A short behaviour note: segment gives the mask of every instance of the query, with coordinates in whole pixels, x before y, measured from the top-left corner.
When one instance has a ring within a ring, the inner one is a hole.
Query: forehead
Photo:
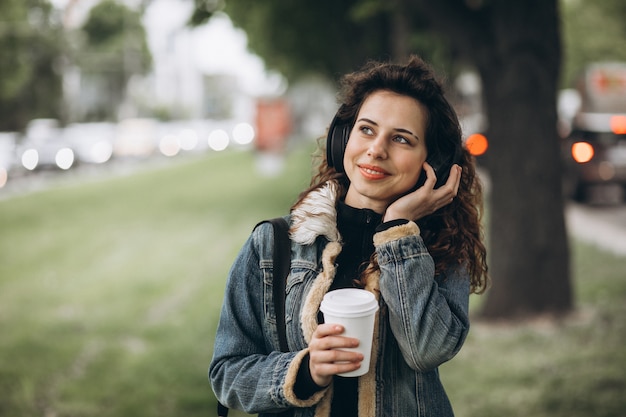
[[[385,90],[380,90],[372,93],[364,100],[357,115],[357,120],[361,118],[367,118],[373,121],[382,123],[383,122],[392,124],[396,123],[407,124],[411,124],[415,127],[423,128],[425,120],[427,116],[427,108],[420,102],[412,97]]]

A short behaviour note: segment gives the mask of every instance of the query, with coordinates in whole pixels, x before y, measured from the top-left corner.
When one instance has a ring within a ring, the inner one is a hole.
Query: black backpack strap
[[[274,243],[272,255],[273,259],[273,297],[276,319],[276,323],[280,349],[283,352],[288,352],[288,347],[286,337],[285,308],[286,288],[286,281],[289,273],[291,261],[291,244],[289,236],[289,226],[286,220],[281,217],[268,220],[259,223],[255,228],[261,223],[268,222],[273,226],[274,234]],[[219,417],[227,417],[229,409],[218,402],[217,409]],[[280,415],[291,415],[290,410]]]
[[[291,258],[291,244],[288,232],[290,227],[284,218],[280,217],[269,220],[274,229],[273,268],[273,299],[275,311],[277,331],[279,340],[280,350],[283,352],[289,352],[286,337],[285,312],[286,280],[289,273]]]
[[[219,402],[218,401],[217,408],[217,416],[220,417],[227,417],[228,415],[229,409],[223,405]]]
[[[267,221],[272,224],[274,231],[273,264],[273,299],[276,318],[277,333],[281,352],[289,352],[286,336],[285,310],[286,288],[286,283],[290,268],[291,260],[291,242],[289,236],[289,226],[286,220],[282,217],[278,217]],[[279,417],[291,417],[293,414],[293,410],[288,410],[284,412],[276,414]]]

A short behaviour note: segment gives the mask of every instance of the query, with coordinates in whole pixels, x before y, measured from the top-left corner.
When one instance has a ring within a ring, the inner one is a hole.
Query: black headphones
[[[342,105],[333,119],[330,125],[327,136],[327,144],[326,148],[327,156],[327,163],[329,167],[334,167],[336,171],[341,173],[345,172],[343,164],[343,158],[352,127],[352,123],[349,121],[343,121],[338,117],[344,106]]]
[[[343,157],[353,124],[349,121],[342,120],[338,117],[344,107],[342,105],[333,119],[328,130],[326,147],[327,161],[328,166],[335,168],[336,172],[344,173]],[[433,155],[429,155],[426,160],[434,169],[437,179],[436,183],[434,188],[439,188],[446,182],[453,164],[460,162],[463,150],[460,141],[455,144],[451,153],[439,152]],[[423,169],[414,189],[416,189],[423,185],[426,180],[426,173]]]

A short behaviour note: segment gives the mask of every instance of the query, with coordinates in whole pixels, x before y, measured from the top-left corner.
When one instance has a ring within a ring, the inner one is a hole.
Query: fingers
[[[335,324],[330,324],[322,324],[318,325],[311,338],[323,338],[327,336],[336,335],[343,333],[344,329],[341,325]]]
[[[449,176],[445,184],[437,189],[432,189],[432,192],[430,196],[430,202],[431,214],[448,205],[453,202],[458,193],[462,171],[462,169],[459,165],[455,164],[451,167]],[[428,177],[428,170],[427,175]]]
[[[445,184],[437,189],[434,188],[437,180],[435,172],[431,165],[425,162],[423,168],[426,174],[426,180],[424,184],[416,190],[398,199],[389,206],[386,211],[383,220],[388,221],[402,218],[416,220],[431,214],[450,204],[458,194],[462,172],[462,168],[455,163],[450,170],[450,174]]]
[[[363,354],[345,349],[357,348],[359,342],[357,339],[341,336],[344,330],[342,326],[331,324],[322,324],[317,327],[309,344],[309,352],[310,358],[309,365],[312,378],[319,386],[326,386],[331,382],[332,376],[341,373],[353,371],[359,368],[363,359]]]
[[[349,372],[359,369],[363,360],[363,355],[357,352],[335,349],[320,351],[310,351],[310,359],[309,363],[311,375],[316,383],[321,386],[328,385],[333,375]]]
[[[313,334],[311,341],[309,345],[310,350],[321,351],[326,351],[336,349],[348,349],[357,347],[359,343],[358,339],[341,336],[344,330],[342,326],[334,324],[320,324]]]
[[[440,198],[445,202],[450,203],[458,193],[462,171],[462,168],[458,165],[454,164],[450,170],[450,174],[445,184],[437,190],[441,194]]]
[[[429,163],[425,161],[422,167],[426,174],[426,180],[424,184],[431,188],[433,188],[435,184],[437,179],[435,171]]]
[[[461,167],[455,164],[451,168],[449,177],[444,185],[433,191],[431,196],[432,200],[432,211],[433,213],[453,202],[454,198],[457,196],[460,184],[461,172]]]
[[[462,169],[459,165],[455,164],[451,167],[450,176],[446,184],[447,184],[452,181],[453,185],[454,195],[455,197],[458,193],[458,192],[460,185],[460,181],[462,173]]]

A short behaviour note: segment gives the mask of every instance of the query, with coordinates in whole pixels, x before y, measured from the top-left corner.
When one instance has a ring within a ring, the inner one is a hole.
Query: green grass
[[[305,151],[293,156],[281,178],[264,178],[256,172],[252,154],[239,152],[217,155],[131,176],[49,190],[0,202],[0,329],[0,415],[13,416],[207,416],[214,410],[214,400],[206,377],[225,278],[234,256],[257,221],[286,213],[297,192],[308,184],[310,170],[300,164],[309,158]]]
[[[442,367],[442,377],[449,392],[458,417],[478,416],[483,417],[499,416],[520,417],[532,416],[607,417],[618,417],[626,415],[626,321],[626,258],[616,256],[580,242],[574,242],[572,246],[573,269],[576,298],[576,310],[568,317],[558,320],[542,318],[527,322],[502,324],[484,323],[474,319],[468,340],[457,357]]]
[[[206,377],[225,278],[235,254],[257,221],[286,213],[298,192],[309,183],[309,151],[291,153],[283,176],[268,179],[255,172],[253,155],[241,152],[214,154],[127,176],[66,186],[0,201],[0,416],[135,416],[213,416],[215,401]],[[625,351],[626,261],[575,241],[573,245],[573,265],[578,311],[570,318],[558,323],[543,321],[514,325],[489,325],[475,320],[466,345],[455,359],[442,367],[442,376],[458,416],[623,416],[626,409],[626,355]]]

